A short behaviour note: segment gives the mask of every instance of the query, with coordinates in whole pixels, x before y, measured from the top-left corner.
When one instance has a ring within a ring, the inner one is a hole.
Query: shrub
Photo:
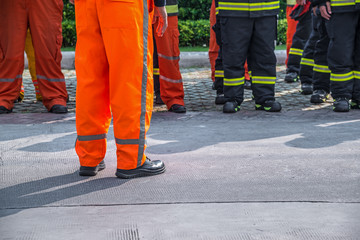
[[[189,46],[204,46],[204,45],[208,46],[209,42],[210,34],[210,25],[209,20],[197,20],[195,21],[191,20],[187,20],[183,21],[179,20],[179,27],[180,35],[179,40],[180,44],[178,44],[182,47]]]
[[[71,20],[66,20],[62,22],[62,30],[63,40],[62,47],[74,47],[76,44],[76,32],[75,21]]]
[[[212,0],[179,0],[179,19],[182,20],[194,20],[205,19],[209,19],[210,11]]]
[[[287,24],[287,20],[285,19],[280,19],[279,21],[278,19],[277,30],[277,45],[287,44],[286,43],[286,38]]]

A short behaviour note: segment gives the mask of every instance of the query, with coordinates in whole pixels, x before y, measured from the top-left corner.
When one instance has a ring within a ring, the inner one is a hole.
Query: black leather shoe
[[[215,104],[220,105],[225,104],[226,100],[226,99],[223,93],[221,94],[217,94],[217,96],[215,98]]]
[[[66,106],[60,105],[54,105],[50,110],[49,112],[57,114],[63,114],[68,112],[68,108]]]
[[[280,103],[274,100],[267,100],[262,104],[255,104],[255,109],[258,110],[264,110],[268,112],[280,112],[282,108]]]
[[[313,93],[313,85],[310,83],[302,83],[301,86],[301,94],[305,95],[309,95]]]
[[[251,80],[245,80],[244,84],[244,88],[248,90],[251,90],[252,85]]]
[[[334,99],[333,107],[333,111],[336,112],[349,112],[350,108],[350,104],[348,99],[346,98],[338,98]]]
[[[297,82],[299,79],[298,73],[294,72],[288,72],[287,74],[286,72],[285,79],[284,78],[285,82],[290,83]]]
[[[10,110],[4,107],[5,106],[0,106],[0,114],[11,113],[12,111],[12,109],[10,109]]]
[[[106,166],[104,162],[105,161],[101,161],[96,167],[92,167],[80,166],[79,175],[82,176],[95,176],[98,172],[99,171],[103,170],[103,168],[104,170]]]
[[[229,101],[225,103],[223,107],[223,113],[234,113],[239,111],[240,109],[240,104],[236,101]]]
[[[152,161],[148,158],[147,157],[143,165],[135,169],[127,170],[117,169],[116,173],[115,175],[119,178],[127,179],[132,178],[142,177],[156,175],[165,172],[165,167],[164,163],[160,160],[156,160]]]
[[[169,110],[170,112],[179,113],[186,113],[186,108],[184,106],[177,104],[173,104],[170,108]]]
[[[162,105],[164,104],[163,100],[162,100],[160,95],[156,95],[155,102],[155,104]]]
[[[322,103],[326,102],[327,98],[328,100],[329,94],[324,90],[318,89],[320,90],[315,90],[312,95],[310,99],[310,102],[313,103]]]

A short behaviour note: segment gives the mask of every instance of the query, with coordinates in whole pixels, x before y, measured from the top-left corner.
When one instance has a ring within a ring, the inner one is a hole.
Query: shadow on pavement
[[[93,179],[90,177],[79,177],[77,170],[76,172],[59,176],[51,177],[19,184],[1,189],[0,190],[0,202],[4,203],[7,202],[16,202],[17,208],[8,209],[10,208],[1,209],[0,213],[0,217],[4,217],[10,215],[15,214],[23,210],[28,208],[29,204],[36,203],[36,207],[41,207],[58,201],[107,189],[119,186],[129,181],[129,180],[120,179],[112,177],[98,178]],[[80,202],[78,206],[82,205]],[[52,188],[57,188],[53,190]]]

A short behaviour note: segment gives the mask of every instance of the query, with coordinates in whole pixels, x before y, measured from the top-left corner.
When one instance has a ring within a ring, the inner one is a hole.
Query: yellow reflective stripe
[[[224,71],[222,70],[215,70],[215,77],[224,77]]]
[[[315,64],[314,69],[313,67],[313,71],[325,73],[331,73],[331,72],[328,67],[329,66]]]
[[[260,76],[253,76],[252,79],[252,83],[255,84],[275,84],[276,80],[276,77],[272,77]]]
[[[267,10],[278,9],[280,5],[279,1],[274,1],[272,2],[250,3],[244,3],[224,2],[219,2],[219,5],[218,9],[221,10],[226,10],[245,11],[258,11]]]
[[[331,73],[330,80],[333,81],[348,81],[353,79],[354,77],[354,76],[353,72],[348,72],[350,73],[341,74],[337,74]]]
[[[230,78],[224,78],[224,86],[236,86],[243,85],[244,83],[244,81],[245,77],[241,77],[243,78],[234,78],[228,79]]]
[[[300,64],[305,65],[312,66],[313,68],[314,64],[314,60],[312,59],[303,58],[302,57],[301,62]]]
[[[290,48],[289,53],[290,54],[302,56],[303,50],[302,49]]]
[[[360,79],[360,71],[354,71],[354,76],[356,79]],[[360,0],[359,1],[360,3]]]
[[[166,7],[166,10],[168,14],[174,13],[178,13],[178,5],[169,5],[164,7]]]
[[[331,0],[331,6],[344,6],[355,5],[355,0]]]
[[[153,68],[153,74],[155,75],[159,75],[159,68]]]
[[[216,16],[219,12],[219,8],[216,8],[215,11]]]

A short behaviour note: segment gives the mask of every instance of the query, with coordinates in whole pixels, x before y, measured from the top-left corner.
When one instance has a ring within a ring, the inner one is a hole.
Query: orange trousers
[[[12,110],[14,102],[19,96],[21,88],[22,78],[22,74],[24,67],[24,57],[25,41],[28,27],[30,28],[35,54],[36,69],[39,88],[41,94],[43,98],[43,103],[49,111],[53,105],[57,104],[66,106],[67,94],[64,76],[61,71],[61,57],[62,31],[61,27],[63,3],[63,0],[1,0],[0,3],[0,72],[0,105]]]
[[[144,152],[146,147],[145,142],[145,135],[150,125],[153,103],[152,55],[153,49],[151,25],[151,14],[148,9],[149,5],[146,0],[75,0],[75,7],[77,38],[77,43],[75,57],[75,64],[77,75],[76,110],[76,117],[77,139],[75,148],[79,158],[81,166],[93,167],[99,164],[105,156],[107,143],[106,138],[112,117],[117,151],[117,169],[133,169],[142,165],[146,158]]]
[[[215,0],[213,0],[212,3],[210,11],[210,35],[209,48],[209,52],[208,52],[211,68],[211,78],[214,83],[215,79],[215,62],[218,56],[219,48],[219,47],[216,41],[216,37],[215,33],[212,29],[212,25],[213,27],[216,23],[216,15]]]
[[[215,62],[218,56],[219,48],[219,47],[216,41],[216,35],[214,31],[212,30],[212,26],[214,26],[216,22],[216,15],[215,0],[212,0],[212,3],[210,11],[210,33],[209,48],[209,52],[208,52],[211,68],[211,78],[214,83],[215,79]],[[250,80],[250,78],[248,70],[247,62],[245,62],[245,78],[246,80]]]
[[[290,49],[292,44],[293,35],[294,35],[296,31],[297,21],[296,21],[290,17],[290,14],[293,8],[293,6],[287,6],[286,11],[287,24],[287,28],[286,37],[287,37],[286,44],[287,55],[285,63],[287,65],[289,54]]]
[[[168,16],[168,27],[166,31],[162,37],[157,36],[157,34],[154,34],[157,50],[159,70],[160,92],[161,98],[166,105],[169,110],[173,104],[178,104],[184,106],[184,93],[182,77],[180,72],[179,63],[180,58],[179,41],[178,16]],[[155,21],[154,28],[155,30],[159,23]]]

